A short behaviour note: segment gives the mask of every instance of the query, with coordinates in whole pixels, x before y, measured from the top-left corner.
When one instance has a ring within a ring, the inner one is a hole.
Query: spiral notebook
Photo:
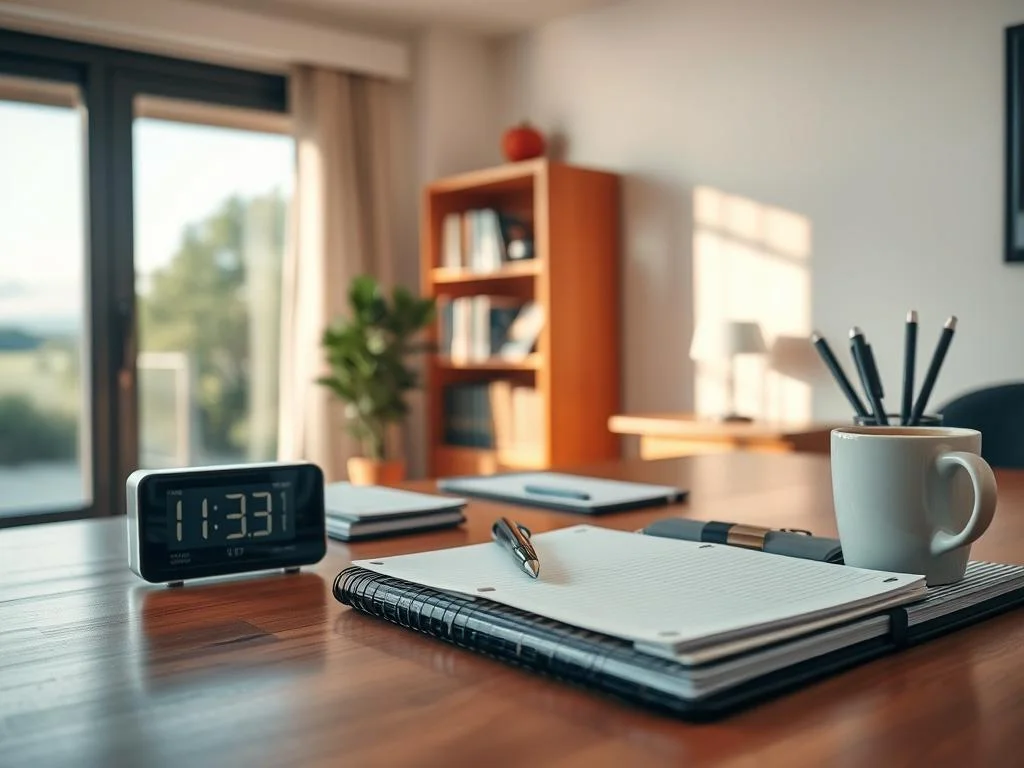
[[[893,650],[975,621],[1019,603],[1024,599],[1024,567],[972,562],[963,583],[927,591],[920,577],[871,571],[733,548],[611,531],[593,536],[589,525],[534,536],[541,562],[541,579],[535,582],[516,570],[498,546],[489,544],[357,562],[337,575],[334,597],[352,608],[498,659],[630,701],[696,719],[714,717]],[[621,537],[631,537],[658,545],[626,544]]]

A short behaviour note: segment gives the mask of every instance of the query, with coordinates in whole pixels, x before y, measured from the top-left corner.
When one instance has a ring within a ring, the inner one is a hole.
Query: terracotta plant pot
[[[347,461],[347,469],[349,481],[355,485],[392,485],[400,483],[405,480],[405,462],[401,460],[378,461],[362,457],[350,457]]]

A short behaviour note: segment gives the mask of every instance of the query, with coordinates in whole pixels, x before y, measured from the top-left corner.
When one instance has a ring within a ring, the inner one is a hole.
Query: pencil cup
[[[986,531],[994,515],[997,498],[996,480],[990,467],[981,456],[981,432],[971,429],[940,427],[872,427],[842,427],[831,431],[831,463],[834,504],[837,526],[845,564],[850,566],[925,575],[928,586],[937,586],[956,582],[964,577],[972,543]]]
[[[928,427],[943,426],[943,421],[942,414],[923,414],[919,420],[915,427]],[[854,424],[857,426],[877,426],[874,415],[868,415],[866,416],[854,415]],[[886,414],[888,424],[882,426],[900,426],[900,414],[896,413]]]

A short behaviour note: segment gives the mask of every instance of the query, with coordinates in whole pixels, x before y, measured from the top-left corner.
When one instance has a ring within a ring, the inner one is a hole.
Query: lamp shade
[[[777,335],[772,345],[769,354],[770,367],[783,376],[808,383],[825,373],[825,369],[813,345],[808,342],[806,335],[797,336],[789,335]]]
[[[759,322],[728,320],[713,323],[703,323],[699,325],[691,343],[690,354],[691,359],[699,361],[727,360],[738,354],[763,354],[768,350]]]

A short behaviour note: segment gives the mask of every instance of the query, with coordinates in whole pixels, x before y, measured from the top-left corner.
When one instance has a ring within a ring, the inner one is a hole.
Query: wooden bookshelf
[[[487,474],[503,470],[565,467],[619,457],[619,438],[608,429],[608,419],[619,410],[620,391],[619,208],[619,179],[615,174],[542,160],[531,160],[437,180],[424,189],[421,252],[422,291],[440,300],[486,295],[536,302],[543,310],[545,321],[534,351],[524,360],[489,359],[471,362],[441,354],[428,356],[425,375],[429,472],[435,477],[459,474]],[[451,385],[494,382],[498,379],[535,390],[538,440],[500,449],[445,444],[445,388]],[[503,262],[498,270],[483,272],[443,265],[444,222],[446,215],[484,208],[507,212],[531,223],[534,249],[533,259]],[[431,331],[433,341],[440,339],[437,325]]]
[[[486,286],[499,281],[505,281],[515,278],[531,278],[540,274],[541,268],[536,259],[530,259],[523,262],[506,264],[503,268],[492,273],[478,273],[467,270],[438,267],[432,269],[432,281],[438,285],[472,285],[486,291]]]
[[[538,370],[541,366],[541,357],[536,354],[532,354],[523,360],[507,360],[499,358],[491,358],[483,360],[462,361],[442,355],[437,355],[437,364],[440,368],[468,370],[490,370],[501,371]]]

